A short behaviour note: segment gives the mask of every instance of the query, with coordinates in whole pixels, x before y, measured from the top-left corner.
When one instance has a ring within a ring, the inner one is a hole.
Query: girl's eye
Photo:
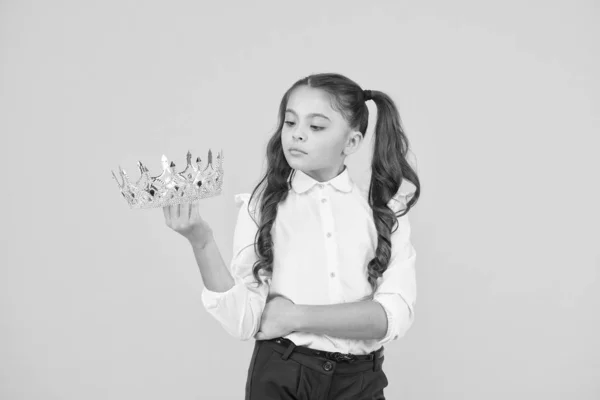
[[[311,128],[315,128],[315,130],[319,131],[325,129],[324,127],[314,126],[316,125],[311,125]],[[284,123],[289,126],[293,126],[295,123],[291,121],[285,121]]]

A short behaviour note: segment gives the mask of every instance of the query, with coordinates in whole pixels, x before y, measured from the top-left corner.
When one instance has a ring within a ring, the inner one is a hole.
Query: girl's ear
[[[344,155],[349,155],[357,151],[359,148],[362,142],[363,136],[361,132],[357,131],[351,131],[348,136],[344,150]]]

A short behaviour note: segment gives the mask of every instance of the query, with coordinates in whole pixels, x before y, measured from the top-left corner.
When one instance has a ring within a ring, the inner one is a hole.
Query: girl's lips
[[[290,154],[297,155],[305,155],[306,153],[302,151],[295,149],[291,149],[289,150]]]

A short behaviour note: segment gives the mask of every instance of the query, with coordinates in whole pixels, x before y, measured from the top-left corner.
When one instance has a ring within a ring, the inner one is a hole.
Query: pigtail
[[[371,97],[377,107],[377,120],[374,132],[374,142],[371,169],[372,173],[370,182],[368,198],[373,212],[373,218],[378,234],[376,254],[367,266],[368,280],[374,293],[377,287],[377,280],[387,269],[391,256],[391,235],[398,227],[398,218],[406,215],[418,199],[420,192],[420,183],[417,175],[408,162],[407,157],[409,143],[402,127],[399,113],[392,99],[384,93],[379,91],[371,91]],[[403,211],[396,214],[388,205],[393,196],[399,191],[400,187],[405,179],[413,183],[417,189]]]

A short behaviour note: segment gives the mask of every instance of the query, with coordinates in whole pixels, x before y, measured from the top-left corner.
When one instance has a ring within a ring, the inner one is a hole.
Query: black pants
[[[382,367],[384,356],[371,361],[338,362],[319,356],[313,356],[296,352],[294,345],[279,344],[272,340],[256,340],[254,349],[248,370],[245,400],[385,400],[383,389],[389,384]]]

